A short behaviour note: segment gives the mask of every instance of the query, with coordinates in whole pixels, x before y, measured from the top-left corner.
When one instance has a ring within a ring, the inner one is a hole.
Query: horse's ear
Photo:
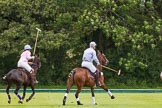
[[[35,56],[35,57],[39,57],[36,53]]]
[[[101,51],[100,51],[102,55],[103,53],[102,49]]]
[[[102,54],[104,52],[99,50],[98,49],[98,54]]]
[[[102,54],[101,53],[98,49],[97,52],[98,54]]]
[[[39,57],[39,54],[37,54],[37,57]]]

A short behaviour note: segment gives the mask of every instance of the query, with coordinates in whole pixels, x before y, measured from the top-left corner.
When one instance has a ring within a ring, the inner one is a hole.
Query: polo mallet
[[[39,32],[40,32],[42,31],[38,28],[36,28],[37,32],[36,41],[35,39],[35,44],[34,48],[33,55],[35,55],[36,48],[38,36]]]
[[[118,75],[119,76],[121,72],[120,68],[118,71],[113,69],[109,67],[103,66],[102,64],[102,67],[110,70],[117,73]]]

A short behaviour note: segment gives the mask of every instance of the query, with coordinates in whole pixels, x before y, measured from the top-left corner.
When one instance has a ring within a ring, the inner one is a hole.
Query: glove
[[[31,59],[34,59],[35,57],[36,56],[32,56]]]

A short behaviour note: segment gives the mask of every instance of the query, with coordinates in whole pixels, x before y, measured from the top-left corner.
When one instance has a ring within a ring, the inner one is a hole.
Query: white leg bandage
[[[80,101],[78,97],[76,100],[76,101]]]
[[[108,90],[108,93],[111,98],[112,94],[110,91],[110,90]]]
[[[92,97],[92,104],[95,105],[95,97]]]
[[[64,96],[67,97],[68,94],[66,92]]]

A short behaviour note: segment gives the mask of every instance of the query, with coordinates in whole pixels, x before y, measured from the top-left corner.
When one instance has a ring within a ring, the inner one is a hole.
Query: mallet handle
[[[34,48],[33,55],[35,55],[36,47],[37,43],[38,35],[41,30],[39,28],[35,28],[37,29],[37,34],[35,44]]]
[[[113,71],[118,73],[119,72],[113,69],[102,65],[102,67]]]
[[[113,71],[114,72],[116,72],[119,76],[121,72],[121,70],[117,71],[111,68],[101,65],[102,67]]]

